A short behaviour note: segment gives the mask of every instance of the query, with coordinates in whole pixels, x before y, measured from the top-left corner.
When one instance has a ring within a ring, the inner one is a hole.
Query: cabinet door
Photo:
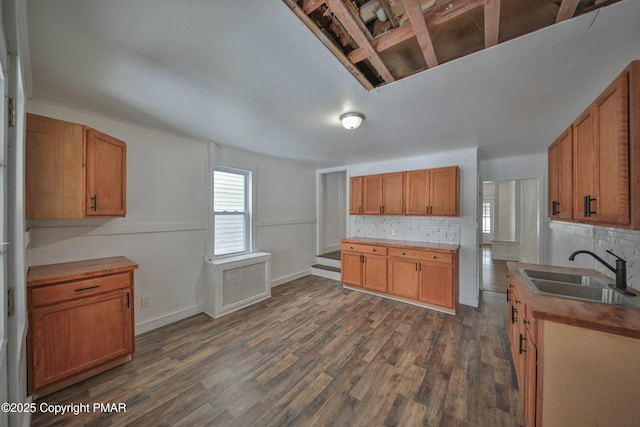
[[[418,299],[419,292],[420,262],[416,260],[408,258],[392,257],[389,261],[389,294],[414,299]]]
[[[614,81],[594,103],[595,115],[597,162],[599,167],[598,182],[598,197],[596,221],[600,223],[625,225],[630,223],[629,164],[628,105],[628,89],[627,74],[624,73]]]
[[[350,177],[350,195],[349,214],[354,215],[363,214],[362,199],[362,176],[355,177]]]
[[[454,308],[453,297],[453,267],[450,265],[445,265],[434,263],[422,262],[421,265],[422,278],[421,276],[419,298],[423,301],[432,304],[448,308]]]
[[[548,149],[548,216],[554,219],[557,215],[557,205],[559,202],[559,150],[559,141],[555,141]]]
[[[383,174],[383,205],[382,213],[385,215],[402,215],[404,212],[404,173],[399,173]]]
[[[527,333],[525,363],[525,371],[524,376],[526,390],[525,395],[524,408],[525,422],[527,426],[535,427],[536,425],[537,388],[537,349],[533,342],[532,337],[528,328],[525,328]]]
[[[387,256],[369,255],[364,255],[363,285],[365,288],[380,292],[387,292]]]
[[[363,176],[363,213],[366,215],[377,215],[381,214],[383,199],[383,180],[382,175],[372,175],[370,176]]]
[[[81,125],[31,114],[27,114],[26,146],[25,161],[25,199],[26,217],[32,219],[47,219],[84,218],[84,200],[85,188],[84,183],[85,177],[83,163],[83,129]]]
[[[36,390],[72,375],[82,372],[131,353],[133,349],[132,315],[129,290],[122,290],[117,292],[53,305],[33,310],[30,314],[32,369],[29,379],[32,391]]]
[[[596,180],[598,173],[595,148],[595,124],[591,107],[579,117],[574,124],[574,142],[573,146],[574,152],[574,200],[573,204],[574,208],[574,218],[584,221],[592,221],[596,218],[588,212],[597,212],[599,203],[596,191]],[[590,211],[586,198],[592,199],[590,205]]]
[[[85,132],[86,142],[86,160],[87,188],[85,202],[87,216],[125,216],[126,212],[126,147],[125,143],[102,133],[87,128]]]
[[[429,170],[417,170],[405,172],[405,215],[427,215],[429,210],[429,193],[430,189],[429,182]]]
[[[430,170],[430,214],[438,216],[459,216],[459,191],[458,174],[459,168],[455,166],[453,167],[439,168]]]
[[[559,151],[558,180],[558,200],[556,212],[557,218],[566,219],[573,219],[573,129],[571,126],[559,139]]]
[[[345,284],[355,286],[362,286],[362,260],[363,255],[358,253],[342,251],[341,260],[341,281]]]

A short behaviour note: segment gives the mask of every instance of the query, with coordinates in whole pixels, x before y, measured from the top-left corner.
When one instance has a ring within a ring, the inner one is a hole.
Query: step
[[[322,255],[318,255],[316,258],[316,263],[322,265],[338,268],[341,268],[341,263],[340,259],[330,258],[325,257]]]
[[[311,268],[311,274],[317,276],[331,279],[339,281],[341,280],[341,272],[340,268],[336,268],[336,267],[319,264],[314,264]]]

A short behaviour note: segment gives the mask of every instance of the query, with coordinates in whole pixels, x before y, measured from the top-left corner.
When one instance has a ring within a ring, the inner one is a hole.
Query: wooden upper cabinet
[[[442,168],[419,170],[405,172],[405,215],[459,216],[459,166],[451,166]]]
[[[92,129],[86,128],[86,172],[87,178],[86,183],[87,189],[85,203],[87,216],[124,216],[126,212],[126,144],[121,141]]]
[[[404,172],[383,174],[358,177],[362,179],[362,204],[363,206],[362,213],[366,215],[403,215],[403,200]]]
[[[574,169],[574,209],[575,217],[583,221],[594,221],[593,214],[597,212],[598,198],[596,192],[597,184],[596,182],[598,173],[595,152],[595,124],[593,114],[593,110],[590,108],[581,115],[574,123],[574,142],[573,147]]]
[[[62,219],[83,218],[91,216],[126,216],[126,144],[121,141],[84,126],[77,124],[31,114],[27,114],[26,151],[26,201],[26,217],[32,219]]]
[[[363,197],[362,186],[363,176],[350,177],[350,195],[349,214],[354,215],[363,214]]]
[[[601,223],[626,225],[630,222],[629,175],[628,93],[628,78],[627,73],[622,73],[596,100],[593,107],[595,118],[595,153],[598,165],[597,188],[597,207],[596,220]]]
[[[548,149],[548,168],[549,180],[548,203],[548,213],[549,217],[557,219],[572,219],[573,213],[573,127],[569,127]]]
[[[430,197],[429,198],[430,186],[430,171],[426,169],[405,172],[405,215],[428,215],[429,211]]]
[[[363,198],[363,209],[362,213],[366,215],[377,215],[381,214],[383,199],[383,182],[382,175],[372,175],[368,176],[363,176],[362,186]]]
[[[403,171],[398,173],[391,173],[382,175],[383,183],[383,194],[382,215],[402,215],[404,212],[404,175]]]
[[[459,170],[458,166],[449,167],[433,169],[430,170],[430,214],[438,216],[459,216]]]
[[[640,61],[633,61],[574,122],[549,148],[549,213],[551,218],[572,219],[576,221],[623,228],[640,229]],[[569,213],[565,208],[568,198],[567,193],[571,193],[573,212]],[[568,146],[568,140],[573,140],[571,154]],[[558,208],[554,214],[554,207]]]

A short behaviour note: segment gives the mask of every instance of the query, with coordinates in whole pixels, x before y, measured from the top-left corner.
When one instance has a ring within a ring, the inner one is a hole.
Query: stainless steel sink
[[[584,278],[588,278],[589,276],[576,275],[572,274],[538,270],[524,269],[525,274],[530,278],[535,279],[540,279],[561,282],[566,283],[583,284]]]
[[[607,283],[607,279],[593,276],[578,275],[563,273],[559,273],[543,270],[521,269],[525,282],[529,288],[534,293],[595,302],[640,309],[640,297],[630,297],[613,288]]]

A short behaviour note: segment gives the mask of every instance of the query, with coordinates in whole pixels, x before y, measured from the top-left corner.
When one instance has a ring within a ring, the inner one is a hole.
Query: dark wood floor
[[[482,261],[483,271],[482,290],[506,293],[509,284],[507,274],[508,276],[508,269],[505,260],[496,260],[492,259],[491,246],[482,246]]]
[[[503,295],[491,292],[482,292],[480,309],[460,305],[458,316],[453,316],[374,296],[343,289],[338,281],[308,276],[273,289],[272,299],[216,320],[201,314],[137,337],[135,358],[131,362],[40,400],[51,404],[107,402],[126,402],[126,413],[114,414],[91,413],[59,416],[35,414],[32,425],[96,426],[119,425],[144,426],[298,426],[319,425],[344,426],[521,426],[523,422],[506,334],[506,303]]]

